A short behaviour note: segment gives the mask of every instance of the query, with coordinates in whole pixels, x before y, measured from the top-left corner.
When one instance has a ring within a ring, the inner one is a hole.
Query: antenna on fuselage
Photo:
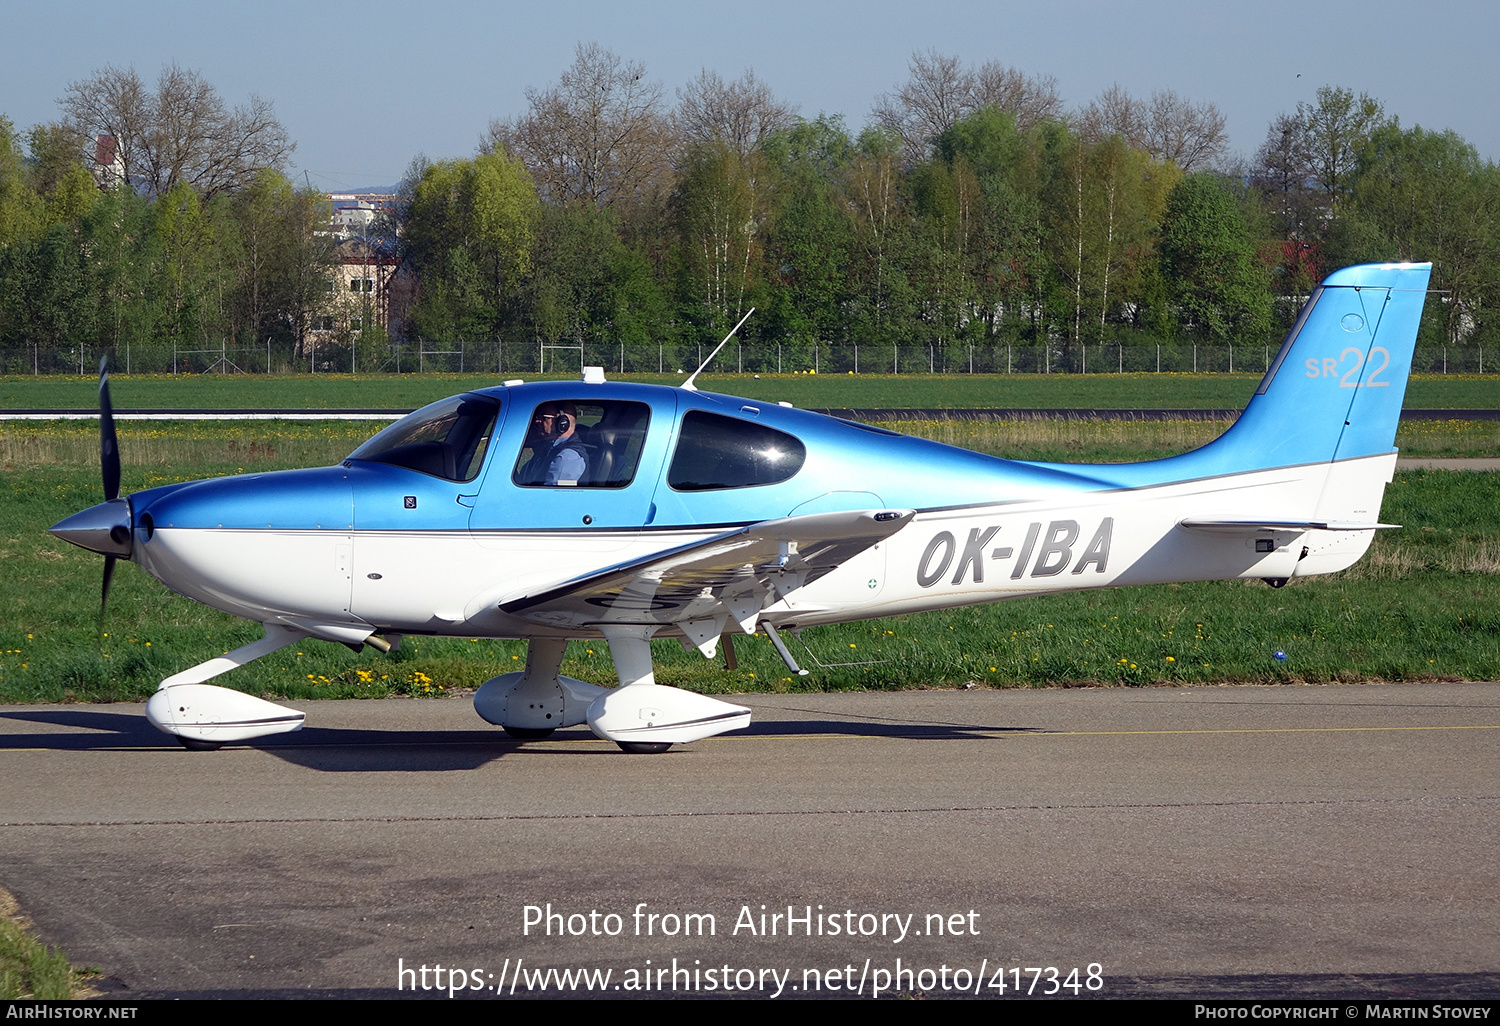
[[[683,383],[681,387],[687,390],[696,391],[695,379],[754,312],[756,308],[752,307],[701,364]]]

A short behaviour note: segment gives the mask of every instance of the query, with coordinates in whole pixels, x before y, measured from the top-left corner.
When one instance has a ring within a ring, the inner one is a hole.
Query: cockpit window
[[[478,476],[494,432],[500,404],[493,399],[474,394],[449,398],[420,409],[381,431],[354,451],[349,458],[383,463],[406,468],[456,482],[472,481]]]
[[[675,490],[688,491],[737,488],[778,483],[790,479],[802,468],[806,457],[805,445],[793,436],[755,423],[700,411],[690,411],[683,418],[681,434],[668,472],[668,484]]]
[[[534,409],[513,473],[514,483],[529,487],[573,487],[620,488],[629,485],[635,478],[650,419],[650,406],[641,402],[574,400],[544,401]]]

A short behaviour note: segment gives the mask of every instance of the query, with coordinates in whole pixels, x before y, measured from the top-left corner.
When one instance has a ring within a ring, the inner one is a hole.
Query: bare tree
[[[1076,118],[1077,127],[1088,140],[1097,143],[1118,134],[1135,148],[1143,149],[1147,133],[1145,105],[1116,83],[1085,107]]]
[[[581,201],[603,206],[626,204],[668,189],[673,139],[669,121],[662,111],[662,85],[647,80],[644,65],[625,60],[595,43],[578,44],[574,64],[547,90],[527,89],[529,109],[520,119],[491,122],[487,146],[502,147],[522,159],[543,195],[557,202]]]
[[[985,62],[973,76],[973,105],[975,109],[984,106],[994,106],[1013,115],[1018,129],[1024,131],[1043,123],[1060,120],[1063,115],[1063,106],[1054,76],[1028,76],[1016,68],[1002,65],[998,61],[991,60]]]
[[[797,107],[775,97],[768,86],[756,78],[753,69],[747,69],[740,79],[728,84],[715,72],[704,69],[696,80],[678,91],[679,104],[677,112],[678,130],[685,143],[721,142],[731,147],[744,158],[768,135],[795,126],[798,115]]]
[[[152,195],[161,195],[180,182],[190,185],[204,198],[249,185],[262,169],[280,169],[295,148],[269,102],[253,95],[248,105],[229,109],[217,91],[197,72],[171,63],[162,69],[154,93],[145,87],[134,68],[107,66],[89,79],[72,83],[59,103],[71,131],[90,138],[102,134],[112,136],[125,179]]]
[[[930,151],[931,141],[973,110],[974,74],[964,66],[958,57],[943,55],[932,49],[925,54],[913,53],[909,66],[910,78],[894,95],[883,94],[877,98],[871,117],[880,125],[898,134],[909,159],[919,159]]]
[[[1146,150],[1159,160],[1170,161],[1185,173],[1207,169],[1225,155],[1227,148],[1226,119],[1213,102],[1194,103],[1170,90],[1153,92],[1146,111]]]
[[[894,93],[878,96],[871,117],[879,125],[900,135],[908,161],[920,160],[930,152],[933,140],[961,119],[986,106],[993,106],[1012,114],[1020,131],[1062,117],[1063,108],[1053,76],[1030,77],[1017,69],[990,59],[976,71],[957,58],[930,50],[925,53],[913,53],[909,66],[910,78]]]
[[[1157,160],[1170,162],[1186,173],[1207,169],[1225,156],[1228,147],[1224,116],[1211,101],[1195,104],[1171,90],[1156,91],[1147,102],[1134,98],[1117,83],[1082,110],[1077,118],[1080,131],[1094,143],[1119,134],[1134,148],[1144,150]]]

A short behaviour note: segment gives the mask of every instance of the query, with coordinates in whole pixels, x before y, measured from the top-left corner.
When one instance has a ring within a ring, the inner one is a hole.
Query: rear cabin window
[[[650,406],[640,402],[577,400],[562,400],[539,404],[532,412],[526,438],[513,470],[513,482],[524,487],[569,487],[622,488],[634,481],[650,420]]]
[[[469,395],[445,399],[416,411],[375,435],[352,453],[349,458],[391,464],[455,482],[470,482],[478,476],[491,440],[500,406],[495,399]]]
[[[668,473],[669,487],[681,491],[696,491],[740,488],[774,484],[790,479],[802,468],[806,457],[805,445],[792,435],[751,422],[701,411],[690,411],[683,418],[681,434]]]

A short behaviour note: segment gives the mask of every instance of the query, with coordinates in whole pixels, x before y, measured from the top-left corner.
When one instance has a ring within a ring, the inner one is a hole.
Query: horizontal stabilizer
[[[1232,532],[1327,530],[1325,531],[1361,531],[1383,529],[1398,529],[1401,525],[1370,522],[1340,521],[1222,519],[1188,518],[1179,522],[1181,526],[1188,528]]]

